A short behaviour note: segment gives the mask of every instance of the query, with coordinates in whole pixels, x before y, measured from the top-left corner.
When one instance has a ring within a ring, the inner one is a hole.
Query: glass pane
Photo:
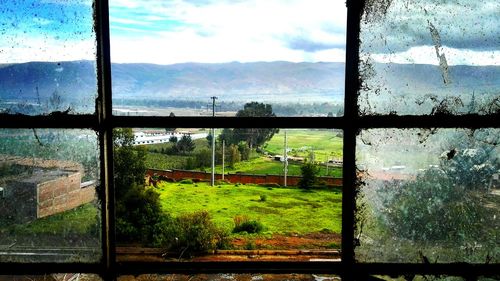
[[[245,281],[249,280],[256,281],[258,280],[263,281],[276,281],[280,280],[295,281],[315,281],[319,280],[326,281],[338,281],[342,279],[338,276],[333,275],[315,274],[232,274],[223,273],[219,274],[205,274],[187,275],[177,274],[167,275],[145,274],[137,276],[127,275],[119,276],[117,280],[120,281],[149,281],[158,280],[181,281],[209,281],[213,280],[222,281]]]
[[[181,259],[201,261],[230,260],[262,261],[267,260],[326,260],[335,261],[340,258],[342,181],[342,132],[333,130],[215,129],[215,150],[212,154],[211,129],[116,129],[114,133],[115,143],[114,147],[118,254],[118,260],[174,260]],[[214,183],[212,187],[212,155],[214,156]],[[142,247],[155,248],[143,251]]]
[[[0,137],[0,262],[97,262],[101,259],[100,214],[95,191],[99,183],[99,157],[96,134],[90,130],[1,129]]]
[[[358,199],[357,236],[360,244],[356,249],[357,259],[364,262],[397,262],[430,263],[466,262],[477,263],[498,263],[500,259],[499,235],[500,223],[498,212],[500,205],[500,152],[497,144],[500,139],[500,131],[496,129],[482,129],[473,131],[462,129],[421,130],[417,129],[400,130],[394,129],[373,129],[362,131],[357,140],[357,160],[361,182]]]
[[[311,2],[306,0],[290,1],[273,0],[261,1],[146,1],[136,0],[126,1],[110,0],[111,49],[114,115],[141,115],[212,116],[212,96],[217,97],[216,110],[218,116],[234,116],[247,102],[256,101],[271,104],[277,116],[337,116],[343,113],[346,12],[345,1],[322,0]]]
[[[444,2],[439,0],[411,1],[400,0],[388,1],[371,0],[367,2],[361,21],[360,46],[361,63],[359,67],[362,86],[359,95],[360,113],[365,114],[381,114],[420,115],[445,113],[458,114],[474,113],[485,114],[497,112],[500,108],[499,96],[500,90],[500,69],[499,18],[500,2],[495,0],[478,1],[472,0],[453,0]]]
[[[95,98],[97,94],[97,87],[95,59],[96,48],[95,35],[93,28],[93,0],[47,1],[25,0],[11,0],[2,2],[0,6],[0,35],[2,39],[0,45],[0,113],[37,115],[49,113],[53,111],[66,111],[73,114],[95,113]]]

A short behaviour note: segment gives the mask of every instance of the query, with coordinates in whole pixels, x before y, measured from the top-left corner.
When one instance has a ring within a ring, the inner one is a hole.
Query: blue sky
[[[283,60],[296,62],[345,61],[345,50],[346,9],[344,0],[110,0],[111,53],[113,62],[142,62],[162,64],[189,62],[199,62],[212,63],[238,61],[242,62]],[[385,62],[437,64],[436,49],[431,38],[427,22],[430,18],[440,33],[442,44],[438,51],[445,54],[449,64],[500,65],[500,25],[499,20],[500,2],[496,0],[431,0],[409,1],[393,1],[383,22],[372,22],[361,25],[370,31],[363,33],[363,51],[377,61]],[[92,28],[92,0],[0,0],[0,64],[29,61],[57,61],[95,58],[95,39]]]
[[[92,59],[95,55],[95,38],[92,27],[92,0],[0,0],[0,63],[6,63],[30,61],[51,61],[85,59]]]
[[[162,1],[110,0],[110,9],[112,60],[118,62],[149,62],[167,64],[185,62],[201,62],[212,63],[238,61],[242,62],[257,61],[344,61],[346,14],[345,2],[336,0],[251,0],[245,1],[213,0],[195,1],[183,0]]]

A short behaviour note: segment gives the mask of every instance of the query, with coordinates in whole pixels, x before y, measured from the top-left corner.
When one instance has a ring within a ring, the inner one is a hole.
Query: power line
[[[214,186],[215,184],[215,128],[212,128],[211,134],[212,136],[212,160],[211,179],[211,186]],[[215,117],[215,102],[217,98],[216,96],[213,96],[211,97],[212,101],[212,117]]]

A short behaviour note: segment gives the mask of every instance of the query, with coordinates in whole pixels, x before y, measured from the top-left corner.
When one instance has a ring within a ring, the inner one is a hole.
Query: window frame
[[[102,250],[103,257],[100,263],[39,263],[35,264],[17,263],[0,263],[0,274],[43,274],[65,272],[96,273],[106,280],[113,280],[121,274],[164,273],[316,273],[339,274],[345,280],[370,279],[370,275],[433,274],[460,275],[470,279],[476,279],[480,276],[498,274],[498,264],[419,264],[397,263],[359,263],[355,261],[354,250],[354,236],[357,180],[355,163],[356,143],[356,136],[361,129],[378,128],[500,128],[498,114],[480,116],[475,114],[456,116],[452,115],[410,116],[382,115],[361,116],[358,111],[357,96],[360,85],[358,66],[359,62],[359,40],[360,22],[365,0],[347,0],[347,22],[344,117],[272,117],[268,118],[206,117],[186,117],[112,116],[109,10],[108,0],[94,0],[94,25],[97,42],[97,87],[96,114],[82,115],[51,114],[43,116],[9,115],[0,115],[0,128],[89,128],[97,132],[100,144],[101,184]],[[343,179],[344,183],[342,201],[342,260],[338,262],[174,262],[162,263],[116,262],[114,231],[115,221],[114,215],[113,156],[112,129],[118,127],[170,127],[183,128],[202,127],[231,128],[235,127],[260,128],[323,128],[343,130]]]

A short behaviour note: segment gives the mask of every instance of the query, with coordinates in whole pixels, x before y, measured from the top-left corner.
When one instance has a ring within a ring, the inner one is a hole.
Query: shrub
[[[260,195],[260,201],[265,202],[267,199],[267,195]]]
[[[153,246],[158,247],[163,247],[167,249],[174,249],[178,248],[178,238],[181,234],[181,229],[180,231],[179,225],[174,218],[167,214],[164,214],[161,218],[160,222],[154,226],[153,242]]]
[[[316,165],[310,162],[306,163],[301,166],[301,171],[302,177],[298,183],[300,188],[304,189],[308,189],[312,188],[316,181],[316,176],[318,172],[318,169]]]
[[[212,153],[210,149],[202,149],[196,153],[195,156],[195,161],[194,163],[195,167],[199,168],[200,167],[207,167],[211,166],[212,157]]]
[[[149,188],[146,189],[142,186],[136,185],[132,185],[125,195],[116,204],[116,212],[117,216],[116,229],[117,240],[122,241],[140,241],[146,244],[150,244],[153,240],[154,228],[164,214],[161,210],[159,199],[159,193]]]
[[[277,183],[263,183],[259,184],[259,186],[266,187],[274,188],[278,188],[281,186]]]
[[[183,180],[179,181],[179,183],[184,184],[193,184],[193,180],[191,179],[181,179]]]
[[[246,242],[244,248],[245,246],[245,250],[253,250],[257,249],[257,246],[255,242],[256,241],[250,240]]]
[[[253,220],[249,220],[250,219],[246,216],[237,216],[233,218],[235,226],[232,233],[236,233],[245,232],[250,233],[258,233],[262,231],[263,230],[263,226],[260,222]]]
[[[217,249],[226,249],[230,247],[229,235],[227,231],[221,228],[217,228],[211,219],[210,215],[206,211],[194,212],[196,213],[185,214],[177,218],[174,218],[167,214],[163,214],[160,221],[152,226],[153,231],[152,240],[152,245],[156,247],[162,247],[172,251],[176,251],[185,255],[190,256],[197,252],[204,252]]]
[[[183,251],[188,254],[191,254],[195,252],[205,252],[211,250],[215,250],[218,246],[222,246],[228,244],[227,238],[228,236],[226,232],[216,227],[207,211],[201,211],[180,216],[177,220],[179,232],[178,243],[179,250]]]

